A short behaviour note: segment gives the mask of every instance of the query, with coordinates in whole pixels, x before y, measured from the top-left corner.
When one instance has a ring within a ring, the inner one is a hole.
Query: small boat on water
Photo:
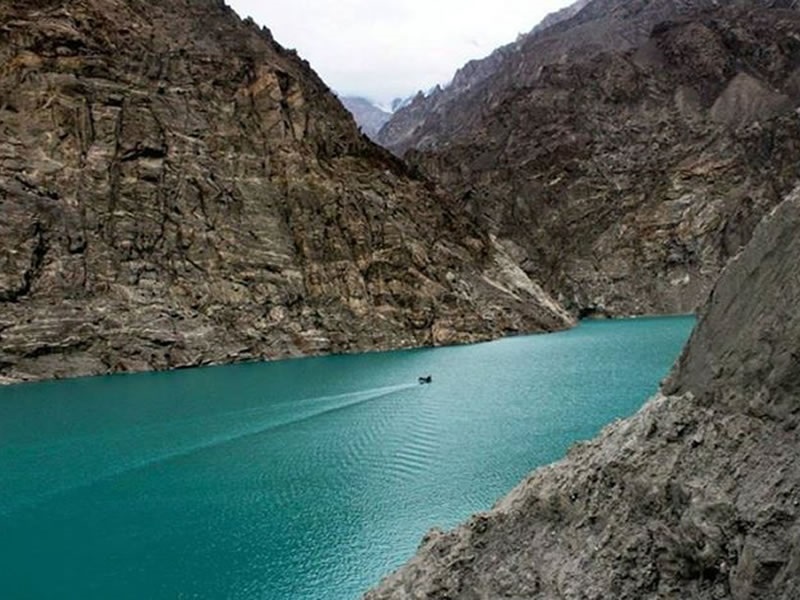
[[[426,376],[420,376],[418,379],[419,384],[428,384],[432,383],[432,378],[431,374]]]

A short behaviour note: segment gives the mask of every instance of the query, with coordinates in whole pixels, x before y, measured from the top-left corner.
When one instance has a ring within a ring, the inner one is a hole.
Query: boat
[[[426,376],[420,376],[418,379],[419,384],[428,384],[432,383],[432,378],[431,374]]]

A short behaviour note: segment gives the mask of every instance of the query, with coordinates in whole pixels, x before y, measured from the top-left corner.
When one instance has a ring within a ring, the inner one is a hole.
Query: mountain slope
[[[700,304],[726,261],[746,243],[757,221],[793,187],[798,175],[800,123],[794,111],[800,101],[798,37],[800,30],[797,11],[771,7],[792,4],[780,2],[705,2],[593,0],[574,16],[528,38],[494,67],[493,74],[438,106],[413,108],[425,118],[394,150],[415,146],[406,157],[462,199],[464,206],[494,233],[527,272],[577,313],[631,314],[690,311]],[[702,10],[731,3],[738,8]]]
[[[511,332],[559,328],[571,323],[562,310],[516,267],[494,241],[426,182],[410,179],[403,165],[362,137],[349,115],[305,62],[273,41],[268,31],[242,21],[218,0],[186,0],[164,3],[153,0],[13,0],[0,5],[0,351],[0,378],[15,380],[173,367],[301,354],[473,341]]]
[[[339,97],[345,108],[350,112],[361,129],[370,139],[374,139],[379,131],[391,117],[391,114],[381,109],[365,98],[359,97]]]
[[[643,598],[720,599],[766,598],[788,600],[800,596],[800,469],[797,462],[800,416],[800,365],[796,350],[800,345],[800,280],[796,267],[800,258],[800,193],[793,193],[760,225],[746,249],[722,273],[685,352],[661,392],[635,417],[609,426],[598,439],[575,447],[562,462],[536,471],[490,511],[451,532],[431,531],[412,560],[365,597],[369,600],[416,598],[549,598],[637,600]]]
[[[772,8],[796,8],[793,0],[600,0],[581,0],[547,17],[529,33],[482,59],[470,61],[456,73],[451,84],[437,93],[416,97],[412,104],[396,112],[378,136],[379,143],[400,155],[410,148],[422,149],[444,145],[468,128],[462,126],[463,117],[475,118],[474,108],[488,108],[490,96],[506,89],[522,89],[536,83],[544,66],[578,62],[596,54],[609,51],[622,52],[635,48],[648,40],[654,26],[669,20],[729,6]],[[464,115],[465,109],[470,109],[470,114]]]

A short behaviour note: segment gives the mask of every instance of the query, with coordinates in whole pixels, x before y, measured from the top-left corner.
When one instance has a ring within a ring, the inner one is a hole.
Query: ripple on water
[[[112,377],[0,389],[0,597],[161,598],[189,597],[351,600],[413,553],[421,535],[432,526],[450,527],[476,510],[485,510],[533,467],[561,456],[570,443],[635,410],[655,388],[678,353],[692,326],[691,318],[592,323],[562,334],[510,339],[491,344],[426,351],[325,358],[124,377]],[[393,385],[396,381],[413,381],[423,371],[436,374],[433,386]],[[23,505],[27,508],[9,515],[2,510]]]

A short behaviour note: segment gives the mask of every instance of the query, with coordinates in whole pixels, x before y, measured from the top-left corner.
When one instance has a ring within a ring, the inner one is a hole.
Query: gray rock
[[[391,117],[391,113],[385,111],[366,98],[349,96],[340,96],[340,100],[345,107],[351,114],[365,135],[374,140],[380,130]]]
[[[795,186],[800,160],[800,120],[796,112],[800,99],[800,57],[794,49],[800,34],[800,13],[787,2],[759,1],[594,0],[572,16],[468,66],[454,84],[397,112],[378,138],[463,201],[465,207],[506,247],[514,245],[519,265],[576,314],[621,315],[692,311],[701,306],[724,264],[746,244],[757,223]]]
[[[748,246],[722,273],[685,352],[664,387],[635,417],[608,426],[597,440],[575,446],[563,461],[536,471],[493,508],[451,532],[430,532],[411,561],[366,595],[367,600],[442,598],[461,599],[506,598],[633,599],[652,598],[713,599],[792,599],[800,597],[800,467],[797,459],[800,386],[800,277],[796,268],[800,257],[800,192],[793,193],[758,228]]]

